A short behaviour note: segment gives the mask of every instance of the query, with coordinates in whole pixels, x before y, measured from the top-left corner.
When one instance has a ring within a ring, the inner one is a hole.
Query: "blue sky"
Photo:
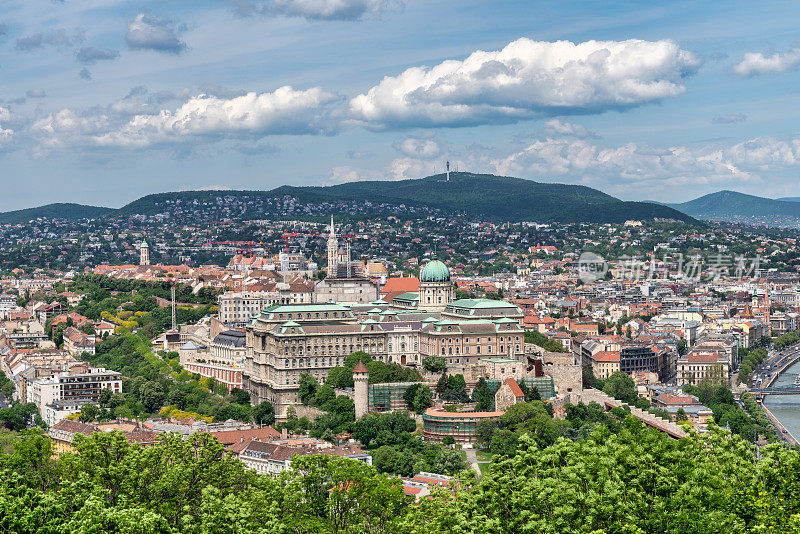
[[[220,1],[5,0],[0,17],[0,211],[62,201],[119,206],[147,193],[204,188],[269,189],[282,184],[323,185],[355,180],[417,178],[442,170],[447,159],[462,170],[498,173],[542,181],[587,184],[624,199],[682,201],[725,188],[770,197],[800,196],[800,31],[798,2],[550,2],[367,0],[258,0]]]

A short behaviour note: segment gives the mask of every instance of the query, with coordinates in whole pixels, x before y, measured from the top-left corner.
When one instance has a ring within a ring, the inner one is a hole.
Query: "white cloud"
[[[232,189],[231,187],[222,185],[215,184],[211,185],[202,186],[198,188],[190,190],[203,191],[231,191]]]
[[[349,105],[354,119],[367,126],[378,129],[383,128],[426,126],[465,126],[489,123],[510,122],[545,116],[600,113],[612,109],[624,109],[680,95],[685,91],[684,80],[699,68],[701,61],[697,56],[682,49],[673,41],[592,41],[576,44],[568,41],[542,42],[522,38],[512,42],[500,51],[476,51],[463,61],[449,60],[432,67],[412,67],[395,77],[386,77],[377,85],[352,99]]]
[[[58,112],[49,114],[33,123],[31,130],[34,136],[38,139],[41,148],[48,150],[62,148],[73,145],[80,144],[86,139],[94,135],[99,135],[108,129],[109,121],[108,114],[101,112],[94,114],[80,115],[69,109],[64,109]]]
[[[138,14],[128,25],[128,30],[124,39],[130,48],[136,50],[151,50],[164,53],[181,54],[187,47],[186,43],[180,39],[180,34],[186,30],[185,26],[178,24],[174,21],[167,19],[162,19],[148,12]]]
[[[45,98],[46,94],[45,90],[36,88],[38,89],[30,89],[26,91],[26,97],[32,99],[36,99]]]
[[[800,65],[800,48],[794,48],[783,53],[777,52],[769,56],[759,53],[748,52],[744,54],[742,61],[734,67],[734,72],[740,76],[747,77],[751,77],[756,75],[781,73]]]
[[[378,171],[359,168],[345,165],[346,166],[337,166],[332,168],[326,181],[331,185],[358,181],[377,180],[385,180],[386,176]]]
[[[734,123],[745,122],[748,118],[746,114],[740,113],[733,113],[735,114],[717,115],[711,119],[711,123],[716,124],[730,124]]]
[[[163,109],[156,114],[137,115],[121,128],[96,137],[96,143],[104,146],[145,147],[161,143],[170,143],[205,136],[214,139],[229,137],[329,133],[333,127],[328,105],[340,99],[336,95],[328,93],[317,87],[306,90],[296,90],[289,86],[284,86],[273,92],[258,93],[252,92],[229,100],[205,95],[199,95],[191,98],[174,111]]]
[[[440,146],[435,140],[428,138],[407,138],[393,144],[394,148],[399,152],[409,157],[415,158],[428,159],[437,157],[441,152]]]
[[[84,41],[84,31],[80,29],[76,29],[70,35],[65,28],[51,30],[45,33],[36,33],[21,37],[16,42],[15,49],[19,51],[28,52],[46,46],[50,46],[64,48],[79,44]]]
[[[772,165],[795,165],[790,154],[798,155],[796,143],[782,143],[766,138],[760,138],[728,147],[709,146],[691,147],[678,146],[665,149],[654,148],[632,142],[617,147],[603,148],[585,140],[565,139],[549,139],[536,141],[521,151],[492,161],[493,169],[500,174],[525,177],[547,181],[555,180],[593,184],[607,184],[625,187],[632,185],[651,187],[705,184],[715,182],[757,182],[762,179],[757,172],[759,166],[763,170]]]
[[[566,136],[580,138],[595,137],[597,136],[582,125],[574,123],[563,121],[557,118],[555,118],[545,122],[542,129],[542,133],[546,135],[555,137],[560,136]]]
[[[357,20],[369,16],[378,17],[393,7],[401,8],[403,4],[398,0],[394,1],[390,0],[277,0],[257,1],[241,0],[233,3],[233,10],[236,15],[243,17],[249,17],[257,14],[271,16],[301,17],[312,20]]]
[[[418,159],[411,157],[395,158],[389,165],[389,172],[391,177],[396,180],[413,179],[417,179],[434,174],[435,166],[431,161]],[[441,172],[444,170],[440,168],[439,171]]]
[[[76,54],[76,59],[81,63],[88,64],[92,64],[98,61],[106,61],[113,60],[119,57],[119,51],[115,50],[104,50],[93,47],[82,47]]]
[[[14,131],[9,128],[4,128],[3,124],[8,121],[11,117],[10,111],[7,108],[0,106],[0,147],[4,146],[5,144],[9,143],[14,135]]]

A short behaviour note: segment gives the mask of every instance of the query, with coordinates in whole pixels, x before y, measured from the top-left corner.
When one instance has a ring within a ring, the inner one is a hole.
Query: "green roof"
[[[261,313],[285,313],[308,312],[342,311],[350,311],[350,307],[341,304],[333,303],[314,303],[310,304],[290,304],[286,305],[282,304],[276,304],[263,309]]]
[[[447,305],[453,307],[475,309],[508,308],[517,308],[517,306],[509,302],[502,300],[497,300],[477,298],[473,299],[458,299]]]
[[[394,297],[394,300],[400,299],[401,300],[418,300],[419,298],[419,293],[417,292],[406,292],[401,294]]]
[[[482,361],[495,364],[516,363],[520,363],[519,360],[512,359],[508,358],[496,357],[491,357],[489,358],[480,358],[479,361]]]
[[[420,282],[446,282],[451,280],[449,270],[445,264],[438,260],[433,260],[426,264],[420,273]]]

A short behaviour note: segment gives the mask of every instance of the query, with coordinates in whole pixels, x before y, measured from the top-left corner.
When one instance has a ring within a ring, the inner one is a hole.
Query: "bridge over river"
[[[790,385],[788,386],[777,386],[765,388],[758,388],[750,389],[749,391],[758,398],[762,398],[767,395],[800,395],[800,385]]]

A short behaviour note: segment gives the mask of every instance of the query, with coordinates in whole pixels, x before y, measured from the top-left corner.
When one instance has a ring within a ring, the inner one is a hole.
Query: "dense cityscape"
[[[539,0],[294,0],[150,1],[3,0],[0,10],[0,534],[800,534],[800,46],[798,2],[547,2]]]
[[[752,459],[798,448],[796,418],[782,423],[762,400],[798,390],[796,384],[769,389],[800,357],[800,277],[797,273],[795,239],[774,230],[718,224],[628,220],[619,224],[500,223],[410,210],[404,214],[364,213],[345,204],[330,207],[327,220],[317,215],[322,206],[296,206],[269,214],[275,219],[242,220],[229,209],[223,218],[213,209],[177,219],[175,211],[123,219],[40,220],[4,225],[0,341],[7,450],[19,455],[18,434],[53,462],[65,455],[107,449],[124,456],[143,446],[171,456],[184,447],[199,448],[242,473],[220,483],[242,485],[251,472],[278,480],[275,492],[313,465],[327,473],[319,483],[335,492],[337,477],[383,477],[381,498],[403,510],[400,523],[383,516],[387,532],[446,519],[419,515],[408,505],[470,492],[504,473],[503,460],[573,446],[623,447],[646,440],[668,450],[678,442],[746,444]],[[163,521],[208,521],[208,515],[169,515],[162,511],[153,516],[154,530]],[[375,521],[360,505],[350,521]],[[366,466],[345,468],[347,460]]]

